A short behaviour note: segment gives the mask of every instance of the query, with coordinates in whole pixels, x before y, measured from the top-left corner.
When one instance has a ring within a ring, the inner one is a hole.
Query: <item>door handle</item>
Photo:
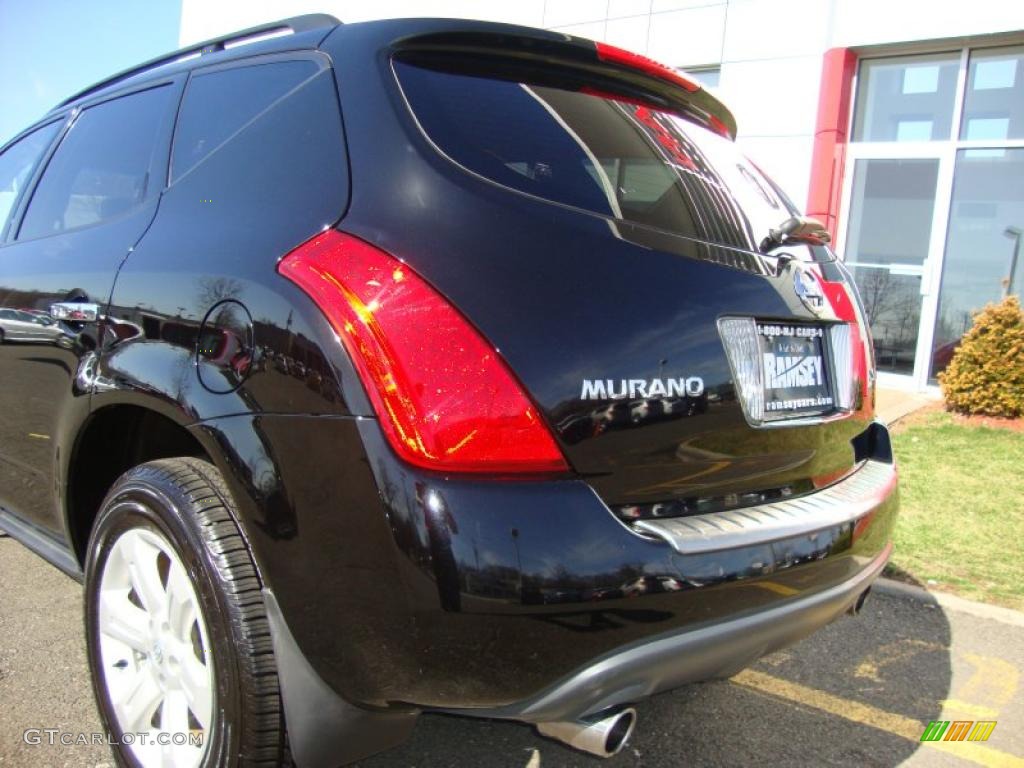
[[[98,304],[92,303],[66,302],[53,303],[50,307],[50,315],[53,319],[74,322],[95,322],[99,320],[100,314],[100,308]]]

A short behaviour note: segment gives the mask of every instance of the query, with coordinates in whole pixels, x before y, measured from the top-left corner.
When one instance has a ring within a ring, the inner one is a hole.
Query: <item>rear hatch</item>
[[[359,209],[359,163],[353,151],[354,212],[342,225],[405,259],[469,318],[498,349],[546,418],[573,469],[585,476],[602,498],[626,517],[693,514],[807,492],[849,473],[858,460],[854,439],[871,421],[868,367],[855,297],[841,265],[822,245],[768,242],[769,232],[797,213],[785,196],[734,144],[735,123],[727,110],[693,81],[618,50],[553,34],[459,33],[406,38],[389,59],[395,83],[430,170],[398,173],[392,207],[405,205],[401,217]],[[442,202],[402,203],[411,183]],[[397,221],[418,236],[395,232]]]

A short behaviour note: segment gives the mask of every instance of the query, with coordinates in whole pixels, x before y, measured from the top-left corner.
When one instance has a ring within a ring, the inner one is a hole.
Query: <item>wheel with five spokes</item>
[[[89,658],[98,707],[120,764],[130,766],[244,766],[277,765],[287,760],[280,696],[259,578],[250,554],[234,518],[231,499],[216,468],[193,457],[150,462],[130,470],[118,480],[103,503],[91,536],[86,568],[86,624]]]

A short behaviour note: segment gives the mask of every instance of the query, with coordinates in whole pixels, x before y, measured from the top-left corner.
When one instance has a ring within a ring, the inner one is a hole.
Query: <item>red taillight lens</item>
[[[401,261],[359,239],[329,229],[294,250],[282,260],[277,270],[311,297],[335,329],[356,366],[390,445],[403,460],[420,467],[439,471],[505,473],[545,473],[567,471],[567,465],[550,432],[521,387],[494,349],[451,304]]]
[[[700,84],[680,73],[672,68],[641,55],[605,43],[597,42],[596,47],[598,58],[603,61],[639,71],[656,78],[679,86],[691,93],[700,90]]]

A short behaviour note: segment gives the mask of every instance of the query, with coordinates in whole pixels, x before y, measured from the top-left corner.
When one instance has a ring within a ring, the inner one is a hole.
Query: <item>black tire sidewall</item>
[[[215,697],[203,766],[235,765],[238,754],[238,730],[231,727],[242,712],[238,698],[240,689],[235,645],[230,626],[223,618],[231,615],[219,574],[197,526],[189,499],[170,481],[161,482],[129,472],[112,490],[104,503],[91,536],[85,567],[85,625],[89,663],[96,702],[119,764],[123,766],[140,766],[129,746],[122,746],[122,736],[107,693],[99,647],[98,594],[101,574],[114,542],[128,530],[142,528],[159,533],[171,544],[187,572],[199,601],[213,654]]]

